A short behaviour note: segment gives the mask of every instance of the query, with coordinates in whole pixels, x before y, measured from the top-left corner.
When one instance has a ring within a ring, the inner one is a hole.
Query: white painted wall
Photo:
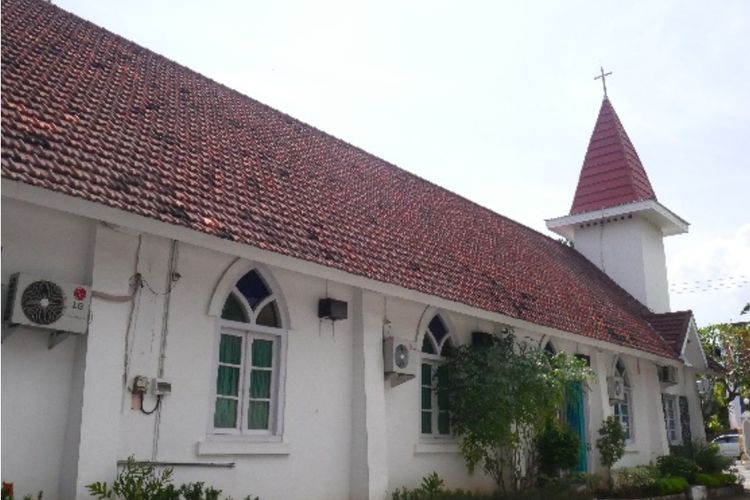
[[[657,227],[647,220],[636,215],[633,218],[575,227],[574,239],[575,249],[600,268],[618,284],[636,298],[655,312],[669,312],[668,282],[662,232]]]
[[[74,375],[74,366],[79,366],[84,339],[70,338],[51,350],[47,348],[49,331],[18,326],[16,331],[2,343],[2,472],[4,481],[14,481],[17,496],[44,490],[45,498],[59,498],[59,487],[74,480],[69,460],[76,460],[69,452],[77,447],[75,429],[79,428],[80,379]],[[10,273],[25,272],[55,280],[77,283],[89,283],[91,278],[91,245],[94,224],[89,220],[3,198],[2,203],[2,281],[4,293]]]
[[[424,475],[436,470],[451,488],[490,489],[493,482],[478,471],[470,476],[455,443],[435,443],[419,438],[419,378],[393,388],[383,379],[382,350],[383,322],[387,311],[392,335],[412,339],[417,369],[423,330],[433,311],[426,303],[390,297],[298,272],[267,265],[286,300],[290,316],[286,365],[284,430],[281,442],[236,442],[216,445],[210,431],[217,319],[209,314],[209,304],[218,282],[237,257],[185,243],[178,244],[177,270],[181,276],[170,295],[166,334],[165,377],[172,382],[173,393],[164,399],[160,412],[147,416],[133,409],[128,387],[134,375],[156,376],[163,323],[170,243],[167,238],[108,227],[82,218],[3,199],[3,282],[12,270],[28,271],[63,280],[91,283],[95,291],[126,296],[132,276],[138,271],[148,283],[129,303],[94,298],[89,333],[76,341],[70,339],[48,352],[44,332],[17,332],[2,345],[3,479],[15,481],[19,492],[43,490],[48,498],[86,498],[85,485],[98,480],[113,480],[117,461],[129,456],[173,462],[235,463],[235,468],[175,467],[176,482],[207,481],[238,499],[252,492],[265,500],[279,498],[384,498],[398,486],[416,486]],[[653,422],[663,422],[656,371],[651,361],[626,357],[634,382],[636,440],[625,463],[646,462],[663,451],[663,424],[647,431]],[[614,354],[581,337],[581,343],[556,339],[556,349],[590,355],[599,379],[589,386],[589,440],[593,445],[602,418],[611,412],[606,393],[606,377]],[[501,324],[443,310],[456,343],[469,342],[473,330],[500,332]],[[334,323],[317,319],[317,301],[327,295],[349,302],[349,319]],[[516,328],[517,335],[538,342],[543,336],[535,331]],[[144,403],[150,409],[156,401],[149,395]],[[590,465],[596,467],[596,451],[591,451]]]

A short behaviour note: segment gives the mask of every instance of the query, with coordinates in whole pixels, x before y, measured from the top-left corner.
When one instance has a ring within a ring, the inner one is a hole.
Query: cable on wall
[[[157,376],[162,379],[164,375],[164,365],[166,357],[167,343],[169,328],[169,316],[171,300],[171,294],[175,285],[181,276],[177,271],[177,263],[179,255],[179,248],[177,240],[172,239],[171,242],[169,259],[164,296],[164,300],[159,351]],[[152,446],[152,460],[156,460],[158,455],[158,449],[160,432],[161,410],[161,396],[157,396],[157,403],[151,413],[155,412],[153,437]]]

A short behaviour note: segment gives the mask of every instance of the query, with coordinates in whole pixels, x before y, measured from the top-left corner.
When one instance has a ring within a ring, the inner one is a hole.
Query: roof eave
[[[689,223],[654,199],[649,199],[615,206],[594,211],[590,211],[578,214],[572,214],[556,218],[544,220],[548,229],[570,240],[574,240],[575,227],[583,224],[604,219],[629,215],[639,215],[659,228],[664,236],[668,236],[687,233],[689,228]]]

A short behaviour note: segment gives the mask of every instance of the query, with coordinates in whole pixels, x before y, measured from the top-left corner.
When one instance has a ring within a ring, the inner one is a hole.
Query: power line
[[[746,275],[738,275],[736,276],[724,277],[680,282],[671,284],[668,291],[676,294],[701,292],[719,290],[725,290],[744,287],[750,284],[750,276]]]
[[[750,280],[750,275],[737,275],[735,276],[710,278],[697,280],[692,280],[680,282],[676,282],[672,283],[672,286],[693,285],[704,283],[714,282],[719,281],[735,281],[739,280],[743,281]]]

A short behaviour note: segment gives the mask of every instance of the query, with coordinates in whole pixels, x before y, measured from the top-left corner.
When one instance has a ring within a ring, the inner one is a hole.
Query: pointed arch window
[[[452,347],[450,333],[444,321],[437,314],[430,322],[425,332],[422,345],[421,382],[421,434],[426,437],[450,437],[449,405],[446,391],[440,387],[445,385],[445,373],[441,368],[445,356]]]
[[[626,368],[621,359],[618,359],[615,365],[615,374],[623,378],[624,394],[623,400],[615,403],[612,406],[614,416],[620,423],[624,431],[627,440],[631,440],[634,438],[633,427],[633,416],[632,395],[631,386]]]
[[[281,407],[283,386],[282,382],[286,334],[281,321],[277,299],[258,271],[251,270],[238,280],[226,299],[222,308],[217,349],[213,421],[213,431],[218,434],[277,435],[281,433]]]

